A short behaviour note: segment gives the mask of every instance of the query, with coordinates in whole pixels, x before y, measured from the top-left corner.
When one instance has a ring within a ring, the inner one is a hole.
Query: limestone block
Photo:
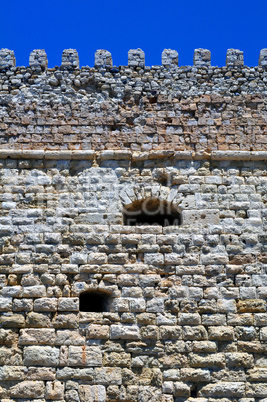
[[[22,297],[34,297],[38,298],[39,297],[45,297],[46,295],[46,287],[43,285],[37,285],[35,286],[24,286],[22,290]]]
[[[104,402],[106,401],[106,388],[102,385],[80,385],[79,388],[79,393],[80,401],[83,402],[93,401]]]
[[[265,341],[267,341],[267,328],[265,327],[264,327],[260,329],[260,340]]]
[[[66,330],[58,330],[56,333],[56,337],[55,344],[58,345],[68,345],[81,346],[85,344],[85,337],[80,335],[78,331],[65,329]]]
[[[91,346],[90,347],[84,346],[69,346],[68,365],[71,366],[88,366],[86,367],[95,366],[101,366],[102,364],[102,354],[100,348],[101,347]]]
[[[141,298],[128,298],[129,306],[130,311],[134,313],[140,313],[145,311],[146,309],[146,303],[145,299]]]
[[[0,311],[11,311],[12,309],[12,298],[10,297],[0,297]]]
[[[88,257],[86,253],[78,252],[74,252],[76,253],[73,253],[70,259],[71,264],[85,264],[87,263],[87,259]],[[63,271],[61,272],[65,272],[67,271]]]
[[[211,53],[209,50],[199,48],[201,49],[195,49],[194,54],[194,58],[193,60],[194,66],[199,67],[207,66],[206,67],[210,66],[211,62]]]
[[[4,315],[0,316],[0,326],[6,328],[23,328],[25,325],[25,318],[23,314],[20,314],[4,313],[8,315]]]
[[[104,253],[89,253],[88,258],[88,263],[91,264],[103,264],[107,263],[107,259],[108,259],[106,254]]]
[[[0,350],[0,366],[8,365],[11,366],[13,365],[18,366],[22,365],[21,352],[21,351],[16,348],[5,347],[1,347]]]
[[[214,397],[218,398],[219,397],[225,397],[229,398],[237,397],[241,397],[245,395],[245,383],[241,382],[220,382],[213,384],[209,384],[205,386],[200,390],[199,395],[201,396]]]
[[[128,325],[123,325],[117,324],[119,325],[111,325],[110,328],[110,339],[129,339],[136,340],[140,339],[140,334],[139,327],[135,325],[130,326]]]
[[[21,311],[28,312],[33,310],[33,300],[31,299],[13,299],[13,311],[16,312]]]
[[[17,381],[21,381],[25,379],[27,375],[27,369],[26,367],[16,366],[3,366],[1,367],[0,368],[0,380],[3,381],[12,381],[16,380]]]
[[[104,68],[108,67],[112,67],[113,64],[112,59],[111,53],[109,51],[102,49],[100,49],[95,52],[95,67],[102,67]]]
[[[243,51],[241,51],[237,49],[229,49],[227,50],[226,61],[226,66],[232,67],[237,66],[243,66],[244,64],[244,62]]]
[[[144,67],[145,65],[145,54],[142,50],[138,48],[139,49],[130,49],[128,53],[128,66],[131,67]],[[131,200],[130,201],[131,203]]]
[[[170,380],[174,381],[176,380],[180,380],[180,369],[171,369],[167,370],[164,370],[163,373],[163,379],[170,381]]]
[[[211,314],[213,315],[207,314],[203,314],[202,317],[202,324],[208,326],[218,325],[219,326],[226,326],[226,316],[223,314]]]
[[[46,346],[29,346],[24,348],[23,359],[24,364],[27,366],[48,366],[46,367],[53,366],[57,366],[59,362],[59,349],[54,347]]]
[[[22,292],[22,287],[20,286],[4,286],[2,289],[2,296],[5,297],[9,297],[7,298],[13,297],[17,297],[21,296]]]
[[[16,60],[14,55],[14,51],[7,49],[3,49],[3,47],[0,51],[0,70],[3,69],[13,67],[15,67],[16,63]]]
[[[142,326],[140,330],[141,338],[148,339],[157,339],[158,337],[158,327],[154,325],[147,325],[143,327]]]
[[[187,399],[190,395],[190,387],[186,384],[182,382],[174,382],[174,396],[183,397],[187,397]]]
[[[30,55],[29,62],[30,67],[36,67],[40,66],[41,68],[46,69],[48,64],[47,56],[45,50],[43,49],[34,49],[31,53]]]
[[[27,373],[27,378],[30,380],[36,380],[51,381],[55,380],[56,376],[56,372],[55,368],[47,367],[29,367]]]
[[[146,264],[157,265],[163,265],[164,263],[164,256],[163,254],[153,253],[145,253],[144,257],[144,261]]]
[[[61,311],[79,311],[79,298],[75,297],[70,298],[68,297],[64,298],[59,298],[58,303],[58,310]]]
[[[103,364],[104,366],[119,367],[129,367],[131,364],[131,355],[130,353],[126,353],[122,351],[119,353],[116,352],[104,353]]]
[[[201,316],[197,313],[179,313],[178,319],[178,323],[181,325],[197,325],[201,324]]]
[[[215,225],[219,224],[219,210],[213,209],[202,209],[200,210],[183,210],[182,213],[182,221],[184,225],[204,225],[208,224]]]
[[[164,300],[166,299],[158,297],[147,301],[147,310],[145,310],[149,313],[160,313],[164,311]]]
[[[166,340],[173,339],[181,339],[182,337],[182,328],[179,326],[173,326],[163,325],[165,326],[160,326],[159,331],[159,338],[162,339]]]
[[[66,402],[80,402],[80,400],[79,396],[78,391],[74,389],[71,389],[66,391],[65,396]]]
[[[178,52],[175,50],[168,49],[164,49],[162,53],[162,65],[166,67],[178,66]]]
[[[252,367],[252,366],[254,362],[253,356],[247,353],[226,353],[225,355],[227,366],[232,367],[247,367],[245,368]]]
[[[191,367],[204,367],[208,368],[215,367],[221,367],[221,368],[225,367],[225,357],[223,353],[217,353],[210,355],[206,355],[206,356],[193,353],[189,353],[189,358]]]
[[[79,68],[79,58],[77,50],[73,49],[64,49],[62,55],[62,67],[73,69]]]
[[[86,338],[89,339],[109,339],[109,331],[110,327],[107,325],[89,324],[86,331]]]
[[[237,303],[237,309],[238,313],[258,313],[265,312],[266,310],[266,302],[265,300],[257,299],[251,299],[249,300],[239,300]]]
[[[54,329],[50,329],[42,328],[40,329],[32,328],[30,329],[24,329],[20,330],[19,345],[36,345],[38,344],[43,345],[41,344],[53,345],[55,342],[56,337],[55,335],[55,331]]]
[[[27,326],[38,328],[45,327],[50,327],[50,319],[47,315],[39,313],[31,312],[27,314],[26,322]]]
[[[10,396],[16,398],[42,398],[44,397],[45,389],[44,382],[42,381],[23,381],[13,386],[9,389]]]
[[[259,59],[259,66],[267,66],[267,48],[263,49],[261,49]]]
[[[203,369],[185,368],[181,368],[180,373],[180,377],[182,381],[195,382],[209,382],[211,377],[210,372],[209,370]]]
[[[248,380],[252,382],[266,382],[267,380],[267,368],[256,367],[249,370],[247,370],[248,376],[249,376]]]
[[[99,368],[95,368],[95,381],[102,384],[107,385],[121,385],[122,383],[122,370],[121,368],[111,367],[103,367]]]
[[[57,311],[58,303],[58,299],[54,298],[50,298],[42,297],[44,298],[37,299],[35,300],[33,305],[34,309],[34,311],[49,311],[53,312]]]
[[[234,331],[233,327],[225,326],[213,326],[215,327],[210,326],[208,329],[208,331],[209,339],[214,340],[222,341],[225,340],[233,340],[234,338]]]
[[[163,381],[162,388],[163,392],[167,394],[173,394],[174,392],[174,385],[172,381],[165,381],[164,383]]]
[[[56,400],[64,399],[64,384],[59,381],[48,381],[46,384],[45,394],[45,398],[47,399]]]
[[[14,330],[14,332],[11,330],[0,329],[0,345],[9,345],[16,344],[18,339],[18,336]]]

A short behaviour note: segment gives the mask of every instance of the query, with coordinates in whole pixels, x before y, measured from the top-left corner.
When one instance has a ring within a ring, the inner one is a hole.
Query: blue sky
[[[161,64],[161,53],[164,48],[176,49],[179,54],[179,65],[192,65],[194,49],[202,47],[211,50],[212,65],[224,66],[227,48],[236,48],[244,51],[245,65],[254,66],[258,64],[259,50],[267,47],[267,0],[256,0],[252,1],[242,0],[193,0],[189,1],[171,0],[136,0],[132,1],[126,0],[46,0],[42,1],[24,0],[0,0],[1,12],[0,37],[0,48],[8,48],[14,50],[18,65],[28,65],[29,55],[34,48],[44,48],[47,53],[50,67],[61,64],[61,58],[62,50],[66,48],[74,48],[78,51],[81,65],[93,66],[94,60],[94,52],[98,49],[108,49],[112,54],[114,65],[127,65],[127,53],[130,48],[142,48],[146,55],[146,65],[152,65]]]

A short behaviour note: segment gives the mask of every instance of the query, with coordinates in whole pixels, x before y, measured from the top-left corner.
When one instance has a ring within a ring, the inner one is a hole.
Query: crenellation
[[[145,65],[145,55],[144,51],[138,48],[139,49],[133,49],[129,50],[128,55],[128,66],[131,67],[135,68],[136,67],[142,67],[142,69]]]
[[[199,48],[201,49],[195,49],[194,54],[194,61],[193,59],[194,66],[199,67],[209,67],[211,63],[211,53],[209,50]]]
[[[14,55],[14,51],[7,49],[3,49],[3,47],[0,51],[0,70],[8,68],[11,68],[16,66],[16,60]]]
[[[46,70],[48,65],[48,62],[46,53],[44,49],[36,49],[31,52],[29,60],[29,66],[34,68],[39,67],[40,67],[44,70]]]
[[[105,68],[114,66],[113,65],[113,63],[111,53],[106,50],[100,49],[101,50],[97,50],[95,54],[95,67],[100,67]]]
[[[178,52],[175,50],[168,49],[164,49],[164,50],[162,53],[162,66],[170,67],[173,66],[178,66]]]
[[[62,54],[62,62],[61,66],[67,68],[71,69],[75,69],[79,68],[79,59],[78,52],[74,49],[65,49]]]
[[[259,66],[266,66],[267,64],[267,49],[263,49],[260,51],[259,62]]]
[[[226,66],[239,67],[244,65],[243,51],[241,51],[237,49],[229,49],[227,50],[226,61]]]

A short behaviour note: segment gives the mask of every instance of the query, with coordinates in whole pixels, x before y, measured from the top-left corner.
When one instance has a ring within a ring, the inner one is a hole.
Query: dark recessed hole
[[[196,398],[197,397],[198,389],[197,385],[195,384],[193,384],[191,388],[190,395],[192,398]]]
[[[152,104],[157,103],[157,98],[158,100],[157,96],[156,96],[149,98],[149,103]]]
[[[124,225],[131,226],[149,225],[170,226],[176,226],[180,225],[180,214],[177,209],[174,205],[163,200],[160,200],[156,198],[146,198],[148,199],[135,201],[130,205],[124,208],[123,219]]]
[[[108,306],[109,308],[109,299],[108,295],[105,294],[100,292],[94,292],[88,291],[90,292],[85,292],[81,293],[79,299],[80,307],[80,311],[85,312],[105,312],[109,311]]]

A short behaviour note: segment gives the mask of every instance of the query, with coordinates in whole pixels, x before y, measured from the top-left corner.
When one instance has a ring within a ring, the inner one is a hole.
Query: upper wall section
[[[194,65],[178,67],[178,54],[175,50],[165,49],[162,54],[162,65],[149,67],[145,65],[145,53],[140,49],[131,49],[128,54],[128,66],[114,67],[111,54],[104,50],[98,50],[95,55],[95,67],[79,67],[78,51],[71,49],[63,50],[61,66],[48,69],[47,57],[44,50],[37,49],[31,53],[28,67],[15,67],[15,58],[13,50],[1,49],[0,54],[0,149],[85,150],[126,149],[133,151],[149,151],[166,149],[176,151],[267,151],[267,49],[261,50],[258,67],[245,67],[243,59],[243,52],[232,48],[227,51],[226,66],[220,68],[211,66],[211,53],[205,49],[196,49],[194,55]]]

